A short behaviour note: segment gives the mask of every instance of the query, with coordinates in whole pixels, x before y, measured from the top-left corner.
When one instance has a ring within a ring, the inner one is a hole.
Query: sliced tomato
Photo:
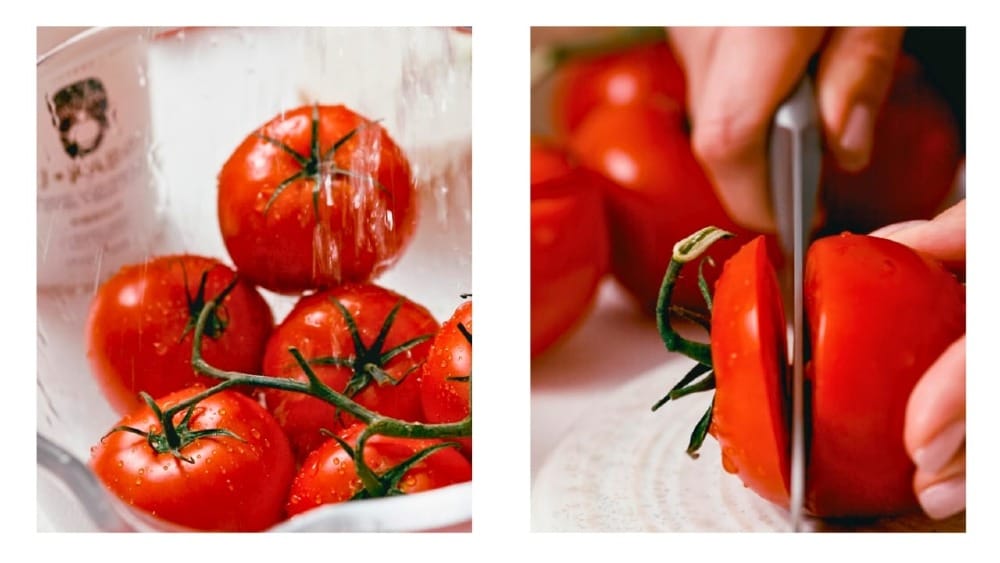
[[[764,238],[760,236],[744,246],[727,261],[717,282],[713,308],[712,341],[712,361],[715,368],[716,388],[710,432],[719,442],[724,470],[739,476],[745,484],[765,499],[783,506],[788,506],[789,486],[788,387],[786,383],[786,358],[785,317],[775,272],[769,260]]]

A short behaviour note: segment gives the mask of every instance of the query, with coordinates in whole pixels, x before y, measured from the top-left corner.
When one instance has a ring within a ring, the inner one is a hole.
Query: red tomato
[[[307,106],[280,114],[247,137],[226,162],[219,175],[218,212],[223,240],[240,273],[256,284],[281,293],[294,293],[335,285],[345,281],[366,281],[393,263],[412,234],[416,218],[415,188],[406,156],[381,126],[342,106]]]
[[[396,479],[388,494],[410,494],[468,481],[472,478],[471,464],[453,448],[447,447],[435,451],[398,477],[387,474],[420,451],[443,442],[439,440],[423,440],[399,438],[375,435],[366,442],[363,455],[366,464],[377,475]],[[337,441],[330,439],[308,456],[292,485],[286,509],[290,517],[320,505],[344,502],[364,494],[364,489],[352,458]],[[341,437],[356,451],[356,443],[363,426],[358,424],[341,433]]]
[[[903,446],[904,412],[911,390],[930,364],[965,331],[965,288],[940,265],[895,242],[872,237],[845,234],[816,241],[808,251],[804,292],[812,356],[806,367],[810,392],[806,509],[824,517],[893,515],[917,509],[912,487],[914,467]],[[726,265],[717,283],[712,319],[712,355],[717,387],[712,430],[722,447],[724,468],[739,475],[746,485],[769,501],[788,506],[787,409],[788,398],[782,373],[785,325],[773,272],[760,238],[742,248]]]
[[[627,49],[598,56],[572,59],[557,71],[552,103],[552,118],[556,131],[561,135],[573,134],[590,112],[603,105],[621,106],[652,100],[667,102],[680,108],[684,107],[686,84],[683,72],[666,41],[632,46]]]
[[[124,431],[113,431],[92,449],[91,466],[104,485],[124,502],[170,522],[198,530],[215,531],[259,531],[272,526],[283,518],[285,500],[294,475],[294,463],[288,441],[270,414],[249,397],[230,391],[222,391],[198,402],[187,425],[190,431],[225,428],[240,438],[222,435],[196,438],[178,451],[191,461],[181,460],[168,451],[157,452],[145,437]],[[162,423],[145,404],[122,419],[119,424],[152,433],[162,433]],[[203,388],[196,386],[168,395],[156,402],[164,410],[201,392]],[[173,417],[173,422],[180,427],[186,413],[182,412]]]
[[[435,336],[422,371],[421,388],[422,407],[427,421],[433,423],[457,422],[465,419],[471,413],[470,393],[472,369],[472,300],[461,304],[450,319],[441,328]],[[471,459],[472,451],[472,438],[468,437],[454,440],[462,444],[462,452]],[[468,334],[463,333],[463,328]]]
[[[677,109],[651,104],[634,104],[622,107],[604,106],[593,111],[572,137],[571,149],[582,165],[600,173],[613,182],[604,184],[612,248],[612,272],[645,313],[653,315],[663,276],[672,255],[674,243],[706,225],[714,225],[740,236],[714,244],[709,254],[719,263],[732,255],[752,234],[729,219],[692,151],[682,112]],[[706,310],[697,284],[697,269],[689,268],[683,272],[674,293],[674,303],[691,309]],[[707,266],[703,269],[710,288],[718,275],[719,269]]]
[[[570,164],[560,150],[533,139],[532,146],[531,224],[531,355],[537,357],[578,326],[592,306],[599,283],[607,270],[608,243],[600,184],[604,182],[599,176]]]
[[[786,417],[786,405],[790,404],[790,396],[786,394],[784,367],[786,363],[785,317],[776,275],[770,264],[763,237],[758,237],[743,247],[727,261],[717,283],[714,298],[711,333],[712,357],[716,380],[716,389],[710,433],[719,441],[724,469],[738,475],[745,484],[767,500],[787,506],[789,491],[789,423]]]
[[[153,258],[146,263],[124,267],[100,287],[92,303],[86,327],[87,352],[91,367],[106,397],[120,414],[142,406],[137,394],[143,390],[156,398],[197,383],[209,386],[218,381],[196,374],[190,365],[194,325],[205,303],[218,295],[237,275],[228,267],[213,259],[192,255],[173,255]],[[204,360],[221,369],[255,373],[259,371],[265,343],[273,326],[272,313],[260,294],[250,284],[240,281],[207,323],[202,348]]]
[[[823,202],[828,212],[828,232],[868,232],[884,225],[914,219],[929,219],[937,212],[952,189],[961,159],[961,142],[953,114],[945,101],[923,78],[919,65],[914,59],[903,56],[897,66],[895,79],[885,103],[877,118],[870,165],[861,171],[852,173],[841,170],[829,154],[825,157]]]
[[[372,284],[351,284],[303,297],[273,333],[267,344],[263,362],[263,374],[306,381],[306,376],[288,351],[289,347],[297,347],[319,378],[336,391],[344,393],[363,406],[384,415],[408,421],[424,421],[420,393],[420,367],[425,359],[439,324],[425,308],[394,292]],[[324,428],[334,432],[353,423],[354,418],[319,399],[300,393],[265,388],[262,392],[266,404],[288,436],[299,460],[328,439],[319,431]],[[381,381],[376,380],[369,371],[371,365],[385,373]],[[336,302],[345,308],[356,327],[355,333]],[[388,322],[392,324],[380,343],[380,333]],[[388,316],[398,304],[399,309],[393,320]],[[363,350],[355,346],[355,336],[363,346]]]

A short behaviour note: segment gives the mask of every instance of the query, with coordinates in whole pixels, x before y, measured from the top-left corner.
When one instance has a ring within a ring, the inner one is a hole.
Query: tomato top
[[[345,281],[367,281],[395,261],[412,234],[416,218],[415,189],[408,160],[382,126],[341,105],[335,106],[306,106],[279,114],[245,139],[225,163],[219,175],[218,212],[223,240],[240,273],[256,284],[278,292],[293,293],[335,285]]]
[[[195,407],[187,425],[194,432],[223,428],[236,436],[218,435],[197,438],[178,452],[190,461],[180,459],[169,452],[157,453],[145,437],[121,430],[111,431],[92,451],[91,466],[104,484],[126,504],[146,511],[152,515],[193,529],[217,531],[258,531],[274,525],[283,517],[283,505],[293,478],[294,464],[288,441],[270,414],[251,398],[231,391],[222,391],[200,401]],[[163,433],[162,425],[151,409],[144,405],[122,419],[118,426],[128,426],[144,432]],[[160,409],[165,410],[205,390],[195,385],[157,400]],[[182,412],[173,417],[175,425],[181,425],[186,413]]]
[[[267,344],[263,362],[263,373],[271,376],[291,378],[306,381],[307,377],[287,350],[294,345],[310,363],[316,375],[334,390],[344,393],[366,408],[387,416],[415,422],[423,421],[420,393],[420,369],[431,345],[430,340],[440,325],[427,309],[392,291],[373,284],[349,284],[303,297],[275,330]],[[352,417],[320,399],[294,392],[268,389],[261,391],[269,408],[288,435],[300,459],[328,439],[319,430],[324,429],[335,431],[354,422]]]
[[[125,266],[100,287],[91,304],[86,330],[88,360],[102,390],[117,412],[125,413],[141,406],[137,393],[144,391],[156,398],[197,383],[210,386],[216,381],[195,374],[191,366],[194,324],[206,301],[216,297],[237,276],[235,272],[215,259],[192,255],[168,255],[153,258],[142,264]],[[261,295],[252,286],[241,280],[209,319],[202,345],[203,358],[222,369],[253,373],[259,371],[266,341],[273,326],[272,313]]]
[[[443,444],[443,440],[429,439],[412,439],[374,435],[365,444],[363,458],[366,465],[378,476],[394,482],[384,494],[410,494],[468,481],[472,478],[471,464],[451,446],[437,449],[399,475],[391,475],[392,471],[423,450]],[[308,456],[292,485],[287,508],[289,515],[295,515],[320,505],[344,502],[366,495],[353,458],[336,440],[330,439]],[[364,426],[357,424],[340,432],[340,436],[357,455],[357,440]]]

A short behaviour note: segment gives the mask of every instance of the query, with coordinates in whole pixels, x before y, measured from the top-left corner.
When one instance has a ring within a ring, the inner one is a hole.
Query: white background
[[[369,2],[238,2],[175,1],[156,2],[51,1],[12,5],[31,14],[26,18],[5,9],[3,98],[4,228],[4,335],[3,450],[3,502],[0,509],[7,558],[130,561],[340,560],[494,561],[515,558],[577,560],[620,559],[677,560],[681,558],[842,561],[846,558],[910,560],[977,560],[985,556],[998,519],[994,398],[998,396],[993,317],[1000,311],[993,288],[1000,287],[995,260],[997,193],[997,57],[996,20],[986,13],[987,1],[974,10],[961,2],[907,2],[903,8],[870,1],[833,3],[632,1],[508,2],[373,0]],[[32,244],[35,173],[33,166],[35,25],[82,25],[471,25],[474,29],[473,84],[474,288],[477,322],[474,534],[449,536],[213,535],[174,537],[36,534],[33,406],[35,387],[34,274]],[[692,535],[558,535],[529,533],[530,458],[529,261],[529,26],[534,25],[648,25],[655,24],[897,24],[968,25],[968,191],[973,202],[968,211],[969,419],[968,534],[941,536],[728,535],[718,539]]]

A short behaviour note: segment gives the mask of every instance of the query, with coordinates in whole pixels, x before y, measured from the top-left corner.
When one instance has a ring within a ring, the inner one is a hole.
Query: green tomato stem
[[[431,424],[403,421],[379,414],[364,407],[345,395],[332,389],[318,378],[306,359],[294,347],[289,350],[307,377],[309,382],[219,369],[207,363],[202,356],[201,345],[207,320],[215,309],[235,286],[237,278],[214,298],[206,303],[200,314],[194,329],[191,366],[199,373],[223,381],[218,384],[168,409],[163,415],[168,419],[175,414],[224,389],[238,385],[246,385],[307,394],[349,413],[368,426],[369,433],[408,438],[438,438],[471,436],[472,430],[471,414],[461,421],[451,423]]]

